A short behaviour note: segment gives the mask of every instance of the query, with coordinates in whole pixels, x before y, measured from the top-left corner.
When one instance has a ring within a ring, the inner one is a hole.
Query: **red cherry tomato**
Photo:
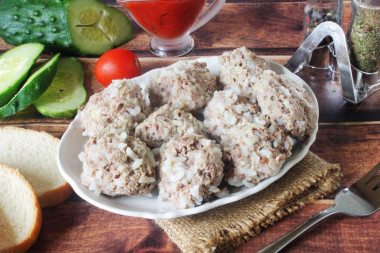
[[[121,48],[115,48],[117,49],[112,49],[106,52],[100,57],[96,63],[95,68],[95,75],[97,79],[103,86],[107,87],[113,80],[127,78],[132,78],[141,75],[141,67],[140,63],[138,59],[134,53],[128,50]]]

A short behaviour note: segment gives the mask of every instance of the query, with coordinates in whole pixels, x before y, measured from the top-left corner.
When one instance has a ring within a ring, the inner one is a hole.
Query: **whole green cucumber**
[[[2,0],[0,3],[0,37],[9,44],[18,45],[28,42],[35,42],[44,44],[47,51],[72,54],[93,55],[101,55],[106,51],[114,47],[119,46],[132,38],[132,30],[130,22],[124,13],[97,0]]]

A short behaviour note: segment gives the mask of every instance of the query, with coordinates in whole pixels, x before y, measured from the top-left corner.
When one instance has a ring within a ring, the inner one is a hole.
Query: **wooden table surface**
[[[178,252],[178,247],[171,242],[165,233],[156,226],[152,220],[123,216],[108,212],[91,205],[73,193],[68,200],[58,206],[42,209],[43,219],[42,227],[38,240],[29,252]],[[232,0],[227,2],[221,11],[207,24],[193,33],[195,47],[188,57],[215,55],[244,45],[258,54],[284,63],[300,45],[302,38],[302,25],[304,1],[278,0]],[[320,108],[319,130],[316,141],[310,149],[329,162],[340,164],[343,176],[341,183],[343,188],[350,185],[380,161],[380,92],[373,94],[365,101],[358,105],[350,105],[343,101],[339,82],[320,79],[312,80],[307,76],[304,77],[316,94]],[[356,218],[345,216],[336,217],[315,227],[285,250],[287,252],[380,252],[380,212],[365,218]],[[332,205],[334,194],[318,201],[287,217],[238,248],[233,252],[254,252],[293,228],[310,216]],[[12,125],[46,131],[60,138],[71,120],[57,120],[42,117],[31,108],[27,111],[0,121],[0,125]],[[160,59],[151,55],[148,50],[149,36],[133,23],[134,38],[122,46],[133,51],[139,56],[144,72],[156,67],[168,65],[176,59]],[[86,88],[89,95],[102,89],[93,75],[94,64],[98,58],[81,58],[86,70]],[[344,27],[346,31],[350,12],[350,3],[345,1],[345,9]],[[0,40],[0,51],[2,52],[12,47]],[[110,0],[109,4],[122,8]]]

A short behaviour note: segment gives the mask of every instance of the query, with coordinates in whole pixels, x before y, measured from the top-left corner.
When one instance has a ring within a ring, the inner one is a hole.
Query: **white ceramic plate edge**
[[[237,201],[256,193],[262,190],[280,178],[293,166],[304,158],[315,140],[318,129],[318,122],[314,131],[306,140],[293,150],[295,152],[284,164],[278,174],[262,181],[254,187],[250,188],[243,188],[238,192],[227,196],[223,198],[208,202],[196,207],[182,210],[172,209],[166,210],[151,206],[152,203],[160,206],[160,201],[156,199],[158,197],[147,197],[143,196],[137,197],[121,197],[113,198],[103,195],[97,196],[81,184],[80,175],[82,168],[82,163],[78,160],[79,149],[82,150],[84,142],[88,138],[81,135],[82,132],[80,124],[80,115],[79,113],[71,123],[62,137],[57,150],[57,160],[59,171],[77,194],[86,201],[98,207],[111,212],[123,215],[153,219],[173,218],[200,213],[217,207]],[[314,94],[308,85],[300,78],[293,74],[280,64],[269,61],[274,71],[286,74],[295,81],[302,84],[312,98],[316,105],[317,112],[319,112],[317,101]],[[210,64],[214,64],[218,61],[216,56],[210,57],[203,57],[196,60],[201,61],[205,61]],[[139,207],[124,206],[125,200],[130,204],[135,202]],[[144,79],[152,73],[148,72],[136,80]],[[214,68],[210,68],[211,72],[215,75],[218,70]],[[140,209],[144,204],[146,208]]]

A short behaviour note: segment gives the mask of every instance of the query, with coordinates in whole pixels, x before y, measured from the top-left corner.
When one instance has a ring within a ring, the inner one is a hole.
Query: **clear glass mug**
[[[127,8],[128,12],[137,24],[152,36],[150,43],[150,49],[152,53],[160,57],[176,57],[184,55],[190,52],[194,46],[194,41],[190,35],[190,33],[201,27],[217,14],[224,4],[226,0],[215,0],[209,5],[207,9],[202,12],[206,0],[117,0],[117,2]]]

